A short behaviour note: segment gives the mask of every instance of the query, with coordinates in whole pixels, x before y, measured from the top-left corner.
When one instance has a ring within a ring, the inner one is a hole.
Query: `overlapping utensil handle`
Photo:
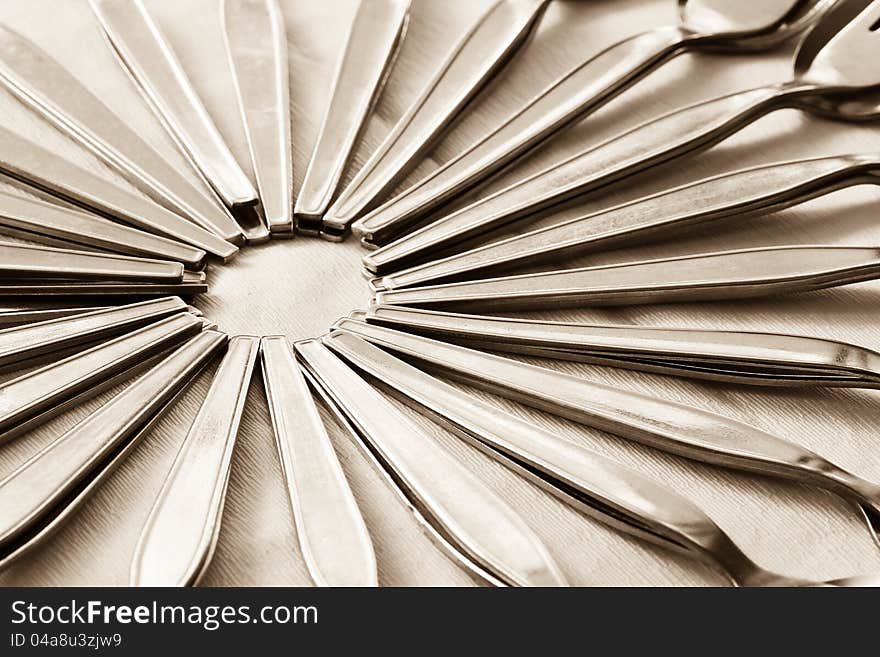
[[[455,46],[407,113],[400,119],[391,132],[329,209],[324,218],[323,231],[329,236],[340,236],[356,218],[375,205],[382,194],[391,190],[416,163],[418,157],[430,148],[464,107],[517,49],[524,43],[548,4],[548,0],[498,0],[481,16],[472,28]]]
[[[226,336],[214,331],[205,331],[190,340],[108,402],[23,464],[0,483],[0,497],[5,501],[0,506],[0,550],[4,549],[31,525],[36,523],[97,468],[121,445],[134,434],[178,391],[193,377],[226,342]]]
[[[466,151],[353,224],[352,231],[367,242],[381,244],[402,233],[412,222],[488,177],[503,166],[542,142],[567,125],[592,113],[677,53],[689,34],[681,28],[670,27],[639,34],[612,46],[573,70],[546,89],[491,133]]]
[[[880,247],[803,246],[760,248],[569,270],[565,270],[378,292],[375,298],[376,303],[431,308],[493,310],[571,306],[637,304],[737,299],[816,290],[875,279],[880,275]]]
[[[382,347],[416,360],[422,365],[522,403],[665,451],[708,463],[803,481],[833,489],[876,509],[880,495],[880,488],[838,467],[815,453],[734,419],[689,406],[592,382],[578,377],[498,356],[353,320],[340,320],[336,328],[354,333]]]
[[[139,539],[132,562],[131,583],[137,586],[181,586],[194,583],[207,565],[218,534],[235,442],[259,348],[259,339],[249,336],[235,336],[231,340],[198,413],[192,424],[153,506]]]
[[[238,105],[246,131],[251,158],[258,187],[260,204],[269,230],[278,235],[293,235],[293,176],[287,39],[282,12],[277,0],[224,0],[222,5],[224,38],[235,85]]]
[[[240,241],[242,234],[230,215],[209,195],[194,185],[177,171],[149,144],[56,60],[33,43],[7,27],[0,26],[0,82],[25,104],[149,193],[156,200],[167,203],[188,218],[206,229],[232,241]]]
[[[747,213],[776,211],[847,186],[870,182],[879,182],[880,160],[877,156],[847,155],[787,162],[754,168],[718,176],[663,192],[616,207],[429,262],[382,276],[381,285],[387,289],[406,287],[482,272],[501,270],[517,265],[547,262],[579,253],[632,243],[645,239],[666,238],[699,223],[740,216]]]
[[[716,543],[728,540],[710,518],[692,503],[664,486],[630,469],[531,423],[519,419],[423,372],[351,333],[336,331],[322,339],[323,343],[354,365],[377,379],[444,426],[569,504],[609,525],[667,547],[704,557],[716,547]]]
[[[316,340],[296,343],[297,353],[328,394],[346,414],[350,423],[379,456],[384,464],[429,513],[432,520],[451,541],[469,557],[508,584],[524,586],[547,585],[564,585],[564,579],[543,545],[513,509],[439,446],[329,350]]]
[[[834,385],[858,387],[880,387],[880,353],[857,345],[805,336],[769,333],[637,326],[592,325],[457,314],[388,306],[372,307],[365,318],[369,322],[476,348],[588,362],[661,373],[751,384],[776,385]]]
[[[377,568],[372,544],[367,528],[323,424],[288,339],[282,336],[262,337],[261,352],[264,383],[277,447],[295,521],[298,541],[312,580],[320,586],[377,586]]]
[[[782,103],[794,90],[781,86],[770,86],[737,93],[687,107],[668,114],[524,179],[379,249],[368,256],[368,268],[392,270],[428,258],[431,251],[483,233],[581,194],[589,192],[695,150],[711,146]]]
[[[320,133],[310,160],[296,203],[297,225],[299,229],[320,230],[321,217],[333,199],[336,189],[352,150],[372,107],[382,90],[407,25],[410,0],[368,0],[360,2],[335,74],[332,96],[323,119]]]

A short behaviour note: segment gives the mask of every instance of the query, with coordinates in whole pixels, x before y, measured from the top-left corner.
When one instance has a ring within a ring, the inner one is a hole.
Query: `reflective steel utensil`
[[[230,339],[225,356],[219,365],[207,394],[183,442],[145,523],[133,557],[130,582],[134,586],[181,586],[194,585],[210,563],[219,530],[236,438],[259,348],[259,339],[249,336],[237,336]]]
[[[236,89],[237,100],[245,129],[258,188],[261,210],[269,230],[275,236],[293,236],[293,185],[287,43],[283,16],[276,0],[224,0],[222,5],[224,38]]]
[[[227,211],[215,200],[194,186],[174,169],[163,157],[56,60],[29,40],[5,26],[0,26],[0,82],[22,102],[70,137],[87,148],[158,201],[166,203],[189,219],[229,241],[240,242],[243,238],[241,231]]]
[[[54,196],[97,213],[155,234],[164,236],[202,249],[226,262],[238,251],[237,247],[217,235],[147,199],[103,178],[47,149],[0,126],[0,139],[4,146],[0,154],[0,172]]]
[[[776,0],[758,3],[742,3],[735,0],[679,0],[680,25],[659,28],[631,37],[611,46],[573,69],[542,91],[488,135],[439,169],[356,222],[353,227],[355,233],[371,244],[382,244],[398,236],[416,220],[475,185],[567,126],[591,114],[648,74],[679,54],[703,50],[737,53],[749,53],[778,47],[815,22],[834,3],[827,0]]]
[[[146,296],[166,295],[190,296],[208,291],[205,271],[196,272],[184,271],[181,281],[164,283],[133,281],[111,281],[101,280],[75,281],[52,279],[26,279],[20,278],[5,280],[0,279],[0,297],[10,297],[36,299],[44,297],[62,297],[66,296],[85,297]]]
[[[286,482],[299,545],[312,579],[318,586],[377,586],[377,568],[372,543],[367,529],[288,340],[282,336],[268,336],[261,339],[261,352],[264,383],[280,461]]]
[[[350,424],[388,470],[444,536],[469,559],[508,585],[529,586],[560,586],[566,583],[544,546],[514,510],[402,414],[329,350],[315,340],[295,344],[298,354],[314,377],[347,417]]]
[[[381,279],[381,286],[388,289],[469,277],[475,272],[504,270],[523,264],[534,265],[585,252],[644,242],[651,239],[665,239],[697,224],[742,216],[746,213],[771,213],[852,185],[880,183],[880,155],[844,155],[766,165],[712,177],[605,210],[516,236],[388,274]],[[364,257],[365,265],[373,266],[371,255]]]
[[[493,310],[595,305],[638,304],[737,299],[816,290],[876,279],[880,274],[880,247],[792,246],[749,249],[539,273],[383,291],[376,294],[376,303],[458,310],[462,309]]]
[[[415,368],[351,333],[335,332],[321,341],[355,366],[380,382],[397,397],[409,403],[460,437],[573,507],[615,528],[665,547],[708,562],[738,585],[801,585],[805,582],[766,571],[749,559],[735,543],[702,511],[688,500],[662,485],[605,457],[590,451],[534,424],[516,418],[499,408],[478,399]]]
[[[0,570],[15,559],[36,546],[66,521],[148,432],[177,395],[226,343],[226,335],[213,331],[204,331],[176,350],[109,401],[25,462],[0,482]]]
[[[329,239],[342,239],[351,223],[364,212],[372,208],[382,195],[392,190],[443,133],[473,97],[513,54],[519,50],[539,20],[549,0],[498,0],[482,15],[468,32],[454,47],[420,95],[332,205],[323,218],[322,234]]]
[[[447,313],[392,306],[371,307],[364,318],[369,322],[474,348],[589,363],[656,373],[749,385],[880,388],[880,353],[857,345],[805,336],[755,332],[637,326],[595,325]]]
[[[89,0],[91,7],[122,66],[127,70],[152,109],[161,117],[165,126],[222,200],[230,208],[257,203],[256,192],[224,141],[164,36],[140,0]]]
[[[740,92],[703,102],[669,113],[511,185],[372,253],[372,261],[393,269],[428,258],[431,252],[541,210],[575,196],[589,192],[654,166],[713,145],[763,116],[778,109],[794,107],[809,110],[820,100],[827,104],[822,113],[831,117],[834,107],[838,108],[835,118],[848,121],[873,119],[880,116],[880,73],[871,65],[880,47],[880,33],[871,29],[880,17],[880,3],[863,0],[848,0],[838,4],[810,32],[799,47],[790,81]],[[855,96],[863,101],[855,110],[846,100]]]
[[[369,113],[383,88],[406,28],[411,0],[361,0],[348,35],[346,46],[338,64],[333,84],[333,90],[295,207],[297,229],[301,232],[319,233],[324,214],[333,199],[345,166]]]
[[[703,462],[797,481],[825,488],[857,502],[876,540],[880,526],[880,487],[841,468],[815,453],[739,421],[694,407],[612,387],[560,372],[487,353],[346,318],[337,323],[338,328],[358,335],[384,348],[413,359],[431,371],[438,371],[535,408],[668,452]]]

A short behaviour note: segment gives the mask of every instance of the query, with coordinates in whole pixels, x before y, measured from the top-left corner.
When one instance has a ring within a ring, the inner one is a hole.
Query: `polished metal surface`
[[[91,6],[102,25],[110,44],[149,102],[164,119],[165,124],[226,205],[230,207],[255,204],[257,200],[256,192],[229,150],[188,79],[170,46],[140,0],[91,0]]]
[[[264,383],[280,461],[287,485],[291,507],[296,524],[298,541],[313,581],[318,586],[377,586],[377,570],[373,546],[365,524],[338,460],[288,339],[283,336],[262,337],[260,349]]]
[[[675,4],[667,0],[598,0],[588,3],[411,0],[400,39],[391,20],[354,45],[365,2],[285,0],[103,0],[106,29],[89,0],[10,0],[0,6],[0,25],[18,35],[25,54],[42,53],[39,67],[5,53],[20,74],[13,89],[0,84],[0,198],[8,208],[0,230],[12,254],[79,250],[78,262],[7,258],[17,276],[0,281],[0,327],[11,329],[0,385],[9,404],[1,422],[0,481],[9,482],[58,439],[148,377],[155,392],[172,370],[151,374],[169,353],[199,331],[231,349],[218,368],[181,367],[190,383],[142,413],[131,396],[132,432],[90,463],[75,482],[43,478],[39,517],[3,546],[0,584],[401,585],[621,584],[876,585],[880,562],[877,538],[876,307],[876,161],[880,141],[869,120],[878,104],[873,88],[840,88],[871,80],[875,33],[840,30],[867,2],[841,1],[799,47],[794,73],[818,87],[714,146],[561,203],[417,253],[361,273],[362,246],[331,229],[320,240],[294,236],[293,204],[320,141],[351,134],[326,125],[323,117],[347,113],[357,134],[334,162],[339,172],[316,181],[347,190],[433,86],[443,62],[465,76],[427,105],[456,110],[436,133],[413,131],[401,147],[416,156],[375,172],[395,179],[368,204],[378,206],[464,155],[597,54],[676,24]],[[552,139],[452,194],[435,215],[419,215],[400,229],[449,216],[576,158],[656,117],[749,88],[786,86],[796,30],[824,12],[825,3],[680,1],[681,25],[698,33],[744,37],[670,57],[587,121],[570,121]],[[195,99],[260,202],[236,208],[234,222],[167,118]],[[499,275],[538,282],[531,291],[500,287],[461,314],[376,302],[433,291],[437,283],[482,284]],[[172,190],[190,189],[236,229],[242,249],[205,229],[110,155],[116,151]],[[56,273],[96,271],[94,257],[129,261],[131,278],[60,279]],[[263,386],[248,384],[260,337],[264,336]],[[364,89],[342,81],[344,68],[362,70]],[[524,11],[500,30],[490,26],[514,6]],[[179,278],[161,283],[148,275],[171,267]],[[372,106],[365,111],[339,96],[349,91]],[[97,153],[94,138],[114,136],[112,149]],[[449,483],[468,482],[468,494],[450,490]],[[85,137],[56,119],[73,118]],[[123,419],[104,414],[102,430]],[[47,117],[49,100],[65,111]]]
[[[322,230],[327,237],[337,239],[344,235],[353,221],[376,204],[378,197],[389,192],[411,169],[475,95],[511,56],[517,52],[528,37],[550,0],[497,0],[486,13],[481,15],[462,40],[455,44],[417,100],[405,115],[401,118],[381,145],[342,192],[323,217]]]
[[[784,386],[831,386],[877,388],[880,384],[880,352],[852,344],[803,336],[753,332],[615,325],[594,325],[447,313],[392,306],[379,306],[370,309],[364,318],[369,322],[441,339],[474,348],[523,354],[553,359],[578,361],[672,375],[753,385]]]
[[[235,336],[229,340],[227,351],[216,372],[210,388],[184,441],[143,528],[133,559],[130,583],[135,586],[178,586],[195,584],[208,565],[215,548],[224,504],[234,446],[259,350],[259,339],[248,336]]]
[[[0,26],[0,81],[24,103],[43,116],[55,126],[80,142],[123,174],[133,179],[158,200],[166,203],[203,227],[232,242],[240,241],[241,232],[228,213],[209,196],[194,187],[176,171],[145,141],[65,69],[63,65],[26,38],[4,26]]]
[[[251,160],[259,192],[259,200],[263,216],[270,232],[274,234],[292,236],[293,226],[293,176],[292,169],[288,53],[283,17],[276,0],[223,0],[223,23],[226,48],[234,78],[238,104],[246,131]]]
[[[295,205],[297,229],[302,232],[320,232],[323,216],[334,198],[338,184],[356,141],[389,75],[394,58],[406,29],[410,0],[362,0],[359,4],[333,84],[333,93]]]
[[[376,301],[383,304],[435,308],[493,310],[599,305],[625,305],[748,298],[809,291],[873,280],[880,277],[880,247],[797,246],[750,249],[575,269],[562,270],[445,284],[378,291]]]
[[[684,0],[680,5],[680,25],[655,29],[629,38],[606,49],[565,74],[502,123],[499,127],[442,168],[357,221],[353,227],[354,233],[372,244],[382,244],[431,210],[478,183],[574,122],[592,114],[621,93],[673,57],[689,51],[721,49],[737,53],[778,47],[816,22],[834,3],[824,0],[776,0],[743,10],[741,2],[727,0],[710,3]]]
[[[584,194],[716,144],[769,113],[786,108],[801,107],[817,98],[833,99],[843,92],[876,91],[880,82],[880,76],[868,63],[868,56],[880,38],[871,28],[880,16],[880,5],[866,0],[851,0],[843,4],[860,8],[861,12],[847,24],[836,12],[829,12],[812,30],[823,37],[818,48],[811,49],[809,36],[802,42],[790,80],[746,90],[697,103],[661,116],[600,145],[586,150],[462,209],[382,247],[372,258],[388,266],[425,256],[425,250],[437,249]],[[880,117],[880,104],[865,109],[865,120]],[[841,115],[840,120],[853,120],[853,116]]]
[[[387,274],[381,278],[380,284],[385,290],[463,277],[474,277],[473,273],[509,269],[517,265],[551,263],[559,258],[604,249],[636,244],[644,240],[668,239],[706,222],[724,219],[735,220],[746,214],[770,214],[853,185],[879,183],[880,157],[872,155],[845,155],[760,166],[699,181],[622,205],[550,226]],[[371,273],[381,273],[385,267],[380,257],[370,254],[364,257],[364,263]]]

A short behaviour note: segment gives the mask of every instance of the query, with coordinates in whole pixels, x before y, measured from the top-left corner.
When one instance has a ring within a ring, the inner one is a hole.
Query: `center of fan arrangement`
[[[268,335],[283,334],[297,340],[322,335],[339,318],[356,309],[364,309],[369,302],[370,294],[366,280],[361,274],[360,259],[365,252],[354,238],[339,244],[313,237],[297,236],[291,240],[275,239],[265,244],[245,246],[233,260],[225,264],[214,262],[208,265],[208,292],[195,297],[192,303],[198,307],[225,332],[232,334]]]

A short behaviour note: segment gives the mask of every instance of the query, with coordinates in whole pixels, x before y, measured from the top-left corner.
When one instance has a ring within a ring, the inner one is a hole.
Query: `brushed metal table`
[[[692,498],[762,565],[788,575],[821,580],[880,570],[880,553],[848,502],[821,490],[696,464],[495,398],[504,408],[658,479]],[[209,270],[210,290],[193,303],[228,333],[284,334],[296,339],[321,335],[337,318],[365,305],[370,295],[359,268],[363,249],[354,238],[340,244],[298,236],[245,249],[231,264]],[[73,520],[43,547],[0,574],[0,585],[119,585],[127,583],[129,563],[144,519],[210,382],[211,367]],[[547,362],[549,366],[607,383],[716,411],[761,427],[822,454],[866,478],[880,481],[880,402],[877,391],[750,389],[572,363]],[[581,515],[421,417],[400,406],[516,508],[548,546],[570,583],[582,585],[722,585],[723,579],[708,568],[622,535]],[[242,423],[217,550],[203,585],[310,585],[297,545],[261,383],[254,382]],[[672,0],[553,0],[533,39],[408,180],[414,180],[454,156],[541,88],[586,56],[626,36],[675,20]],[[880,282],[775,299],[516,314],[557,320],[802,333],[876,347],[880,342]],[[562,133],[532,158],[491,183],[490,190],[663,112],[724,92],[786,78],[792,47],[775,53],[750,56],[689,55],[680,57],[587,120]],[[727,170],[799,157],[880,150],[877,127],[840,125],[788,110],[767,117],[714,149],[531,222],[534,228]],[[877,244],[879,189],[860,185],[771,216],[737,220],[671,242],[568,259],[565,266],[600,265],[624,260],[776,244]],[[23,33],[58,58],[181,170],[191,170],[116,62],[85,0],[8,0],[0,5],[0,21]],[[381,585],[474,585],[474,581],[433,545],[344,433],[324,417],[374,542]],[[290,51],[295,190],[299,189],[330,92],[329,83],[357,0],[282,0]],[[226,62],[218,0],[146,0],[239,163],[254,180],[238,108],[229,100],[233,81]],[[445,51],[488,4],[488,0],[415,0],[407,35],[392,74],[343,178],[348,181],[407,107]],[[0,92],[1,121],[110,178],[116,175],[40,121],[4,91]],[[0,449],[0,478],[119,390],[115,388]],[[0,191],[24,192],[0,180]],[[4,381],[22,372],[3,373]]]

